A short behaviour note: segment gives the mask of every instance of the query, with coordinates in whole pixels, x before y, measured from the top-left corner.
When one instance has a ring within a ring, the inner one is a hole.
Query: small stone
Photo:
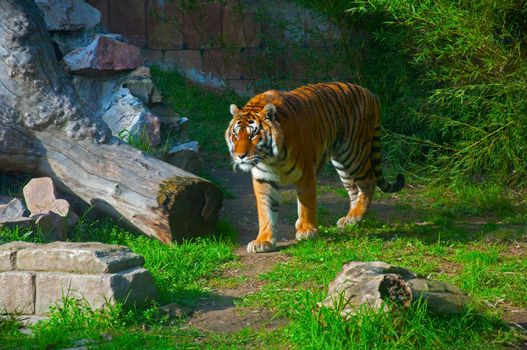
[[[4,196],[0,196],[0,222],[7,221],[12,218],[19,217],[24,217],[25,208],[21,201],[16,198]]]
[[[201,160],[198,152],[199,148],[199,145],[197,141],[193,141],[183,144],[174,146],[170,149],[165,157],[165,161],[175,166],[194,174],[198,174],[201,169]]]
[[[191,141],[186,143],[178,145],[177,145],[171,148],[170,149],[168,152],[169,154],[173,154],[179,152],[183,150],[191,150],[197,152],[199,151],[199,145],[198,141]]]
[[[149,107],[152,113],[160,118],[161,122],[168,125],[176,131],[181,130],[187,123],[189,119],[180,117],[180,115],[169,108],[163,103],[156,103]]]
[[[161,140],[161,120],[156,116],[151,113],[147,113],[145,116],[146,124],[146,128],[147,126],[146,132],[150,146],[154,147],[160,144]]]
[[[144,103],[150,106],[151,105],[161,102],[162,98],[161,94],[151,79],[150,71],[148,67],[141,66],[136,69],[130,73],[130,75],[126,77],[122,84],[123,87],[128,89],[132,95],[140,99]]]
[[[85,28],[91,28],[97,26],[101,20],[101,15],[100,11],[89,5],[83,0],[35,0],[35,2],[44,16],[44,20],[49,31],[74,31]]]
[[[23,334],[27,336],[29,336],[33,335],[33,331],[30,329],[26,327],[23,327],[18,329],[19,333]]]
[[[191,309],[185,307],[177,304],[175,303],[171,303],[173,304],[168,304],[163,306],[158,309],[170,319],[180,319],[185,317],[191,314],[192,313]]]
[[[76,49],[66,55],[63,59],[69,71],[74,74],[94,74],[135,69],[142,64],[144,59],[139,48],[135,46],[118,41],[106,36],[98,35],[92,43],[85,47]]]

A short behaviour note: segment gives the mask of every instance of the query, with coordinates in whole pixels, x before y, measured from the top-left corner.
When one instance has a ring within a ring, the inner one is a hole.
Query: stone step
[[[38,244],[23,242],[13,242],[0,245],[0,314],[45,315],[51,306],[60,306],[64,297],[86,301],[92,309],[99,309],[108,304],[119,302],[140,305],[156,297],[157,291],[150,273],[143,266],[144,260],[140,255],[133,253],[128,247],[91,242],[83,243],[57,242],[46,244]]]

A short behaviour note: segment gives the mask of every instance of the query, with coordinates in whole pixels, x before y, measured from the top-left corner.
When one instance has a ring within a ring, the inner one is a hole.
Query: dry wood
[[[107,126],[99,120],[92,119],[88,111],[78,103],[68,80],[55,58],[50,39],[39,11],[31,0],[0,0],[0,171],[27,171],[52,177],[61,189],[70,192],[116,219],[166,243],[178,238],[208,233],[214,230],[223,195],[212,183],[141,152],[110,136]]]

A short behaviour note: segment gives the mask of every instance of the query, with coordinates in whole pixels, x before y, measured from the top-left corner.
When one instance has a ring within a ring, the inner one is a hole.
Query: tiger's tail
[[[398,174],[396,178],[396,182],[387,182],[384,178],[382,173],[381,162],[381,136],[380,115],[379,107],[376,110],[377,115],[375,128],[372,141],[371,158],[372,163],[375,176],[377,180],[376,184],[383,192],[387,193],[391,193],[400,191],[405,185],[405,179],[402,174]],[[378,99],[377,102],[377,108],[378,106]]]

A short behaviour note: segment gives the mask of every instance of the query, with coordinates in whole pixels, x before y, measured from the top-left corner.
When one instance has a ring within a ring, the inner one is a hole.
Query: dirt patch
[[[188,323],[199,329],[204,331],[221,333],[236,332],[249,327],[255,330],[260,330],[265,329],[272,330],[287,324],[287,320],[283,319],[273,319],[272,314],[269,310],[260,310],[238,307],[233,307],[221,310],[214,310],[197,313]]]
[[[218,332],[236,332],[244,328],[250,327],[254,329],[274,329],[288,323],[286,319],[273,319],[271,311],[264,309],[256,309],[236,306],[236,301],[249,294],[258,292],[266,282],[258,279],[258,275],[271,271],[278,263],[287,261],[288,257],[279,250],[284,247],[294,243],[294,227],[287,218],[296,212],[296,201],[293,206],[287,203],[281,206],[278,228],[280,234],[277,238],[278,251],[264,254],[250,254],[246,252],[246,245],[257,237],[258,225],[255,199],[253,194],[250,174],[240,172],[236,173],[226,169],[217,169],[210,172],[220,185],[236,198],[226,199],[221,214],[239,232],[238,241],[242,246],[235,251],[239,258],[239,264],[222,272],[219,278],[233,278],[244,277],[244,281],[231,288],[219,287],[214,290],[214,297],[199,300],[195,306],[193,314],[188,323],[203,331]]]

